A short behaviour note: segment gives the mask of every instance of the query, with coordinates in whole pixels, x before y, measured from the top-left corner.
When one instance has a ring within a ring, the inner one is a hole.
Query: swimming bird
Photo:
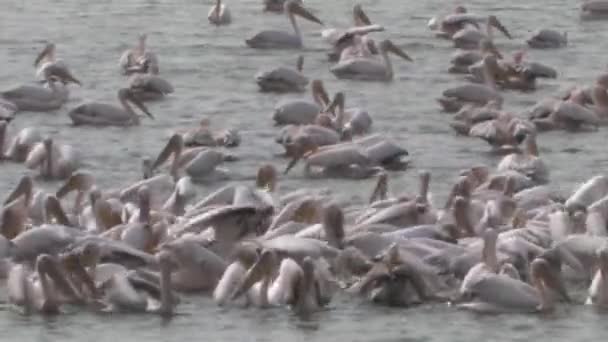
[[[218,26],[222,25],[226,25],[231,23],[231,14],[229,9],[224,2],[223,4],[221,0],[216,0],[214,5],[210,9],[208,13],[208,21],[213,24]]]
[[[127,126],[138,125],[140,121],[139,117],[128,103],[130,102],[134,104],[153,120],[154,117],[148,110],[144,104],[139,100],[135,91],[128,88],[123,88],[118,91],[117,96],[122,107],[105,103],[95,102],[86,102],[76,107],[69,111],[68,115],[71,119],[74,125],[111,126]]]
[[[251,38],[246,40],[247,45],[252,48],[270,49],[274,48],[293,49],[299,49],[303,47],[303,42],[299,27],[296,22],[295,15],[299,16],[310,21],[323,25],[321,21],[308,10],[303,7],[299,2],[292,0],[287,0],[284,5],[285,11],[292,25],[294,33],[290,33],[283,31],[271,30],[261,31]]]
[[[40,168],[40,177],[47,180],[60,179],[67,179],[73,172],[79,168],[80,164],[79,156],[72,146],[65,144],[58,144],[51,138],[47,137],[41,142],[33,146],[25,161],[25,166],[30,169]]]
[[[550,48],[558,48],[563,47],[567,45],[567,33],[561,33],[551,29],[540,29],[533,32],[526,42],[530,47],[535,48],[543,49]]]
[[[295,70],[290,68],[280,67],[260,71],[255,75],[255,79],[262,92],[277,92],[281,93],[290,92],[303,92],[308,84],[309,81],[307,77],[303,75],[302,71],[303,69],[304,57],[302,55],[298,56]]]
[[[380,43],[380,53],[382,57],[382,61],[374,58],[355,58],[342,61],[331,67],[330,71],[338,78],[343,79],[349,79],[375,81],[391,81],[394,76],[392,65],[387,53],[391,52],[404,59],[410,61],[414,60],[389,40],[385,40]]]
[[[149,73],[155,75],[159,73],[159,62],[156,54],[148,50],[146,44],[147,38],[147,34],[140,34],[138,38],[138,44],[134,48],[124,51],[119,60],[119,65],[122,75],[129,75],[133,73]]]

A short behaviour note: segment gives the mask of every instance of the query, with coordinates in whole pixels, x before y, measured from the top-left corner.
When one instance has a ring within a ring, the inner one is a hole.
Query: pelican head
[[[149,112],[147,108],[143,103],[137,96],[137,90],[132,89],[128,88],[123,88],[118,91],[118,98],[123,102],[131,102],[136,106],[149,117],[154,120],[154,116]]]
[[[324,25],[322,21],[321,21],[308,10],[299,2],[293,0],[289,0],[284,3],[284,9],[286,13],[290,16],[297,15],[305,19],[319,24]]]
[[[76,171],[68,177],[66,181],[57,191],[55,195],[60,199],[64,197],[73,191],[85,192],[90,190],[93,186],[95,182],[92,174],[88,172],[84,171]]]
[[[181,156],[181,154],[184,148],[184,141],[182,135],[178,134],[173,134],[169,141],[165,147],[158,156],[152,165],[150,170],[154,170],[167,161],[172,154],[174,156],[174,160],[173,164],[177,167],[178,165],[177,161]],[[173,174],[177,172],[177,170],[172,170]]]
[[[47,196],[45,203],[45,210],[46,222],[51,223],[53,217],[56,223],[66,226],[70,226],[72,225],[61,205],[61,204],[57,197],[53,196]]]
[[[391,41],[387,39],[388,40],[383,40],[380,44],[380,51],[391,52],[400,57],[408,61],[413,62],[413,59]]]
[[[269,164],[265,164],[259,168],[257,173],[256,180],[256,187],[266,189],[270,192],[272,192],[275,190],[278,176],[276,169],[273,165]]]
[[[26,175],[21,178],[18,184],[15,188],[10,194],[4,202],[3,205],[6,206],[12,202],[16,200],[23,195],[25,198],[28,204],[31,199],[33,193],[33,189],[34,185],[31,177]]]
[[[563,280],[557,271],[553,268],[551,266],[549,262],[543,258],[537,258],[531,262],[530,269],[531,283],[538,289],[541,299],[541,303],[537,310],[542,311],[551,311],[554,307],[553,301],[550,297],[547,289],[551,289],[555,291],[568,302],[570,299],[564,284]]]
[[[277,256],[275,251],[267,249],[262,251],[257,260],[249,269],[237,290],[233,293],[232,299],[236,299],[247,291],[257,282],[267,277],[271,277],[273,272],[277,266],[278,262]]]
[[[311,90],[313,98],[317,104],[318,104],[322,107],[326,106],[329,102],[330,102],[329,97],[322,81],[317,79],[316,79],[311,82]]]
[[[512,39],[511,35],[503,24],[499,21],[497,17],[491,14],[488,18],[488,25],[494,27],[503,33],[504,35],[510,39]]]
[[[342,209],[338,205],[334,204],[330,204],[324,209],[322,222],[326,238],[330,246],[341,249],[343,246],[343,240],[345,235],[344,230],[344,215]]]
[[[143,33],[141,33],[138,37],[138,43],[137,48],[141,54],[143,54],[146,48],[147,34]]]
[[[38,55],[35,60],[34,65],[36,67],[40,65],[44,60],[53,61],[55,58],[55,44],[53,43],[47,43],[44,48]]]
[[[69,70],[63,66],[54,64],[44,67],[44,77],[47,82],[51,82],[58,81],[62,82],[64,84],[73,83],[82,86],[82,84],[79,80],[75,78]]]
[[[306,135],[302,135],[297,137],[292,143],[288,143],[291,150],[294,151],[294,156],[286,168],[283,174],[288,174],[288,173],[298,162],[298,161],[307,156],[312,154],[317,151],[318,147],[314,142],[312,138]]]
[[[363,10],[361,5],[359,4],[355,4],[353,8],[353,14],[355,26],[362,26],[371,25],[371,22],[369,18]]]

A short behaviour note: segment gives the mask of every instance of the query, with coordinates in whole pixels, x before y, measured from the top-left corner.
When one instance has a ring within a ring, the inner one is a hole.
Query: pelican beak
[[[83,172],[75,172],[70,176],[66,182],[61,188],[57,190],[55,196],[60,199],[64,197],[69,193],[74,190],[85,191],[89,190],[93,186],[94,182],[93,177],[91,174]]]
[[[285,175],[287,175],[290,170],[295,166],[302,157],[303,156],[299,153],[298,152],[290,162],[286,168],[284,172]]]
[[[271,272],[272,264],[273,259],[272,252],[265,250],[260,256],[257,262],[249,269],[237,291],[231,296],[233,300],[241,296],[247,291],[257,282],[261,280],[265,276],[269,276]]]
[[[366,40],[366,43],[369,50],[373,55],[378,55],[379,53],[379,51],[374,41],[375,40]]]
[[[183,137],[179,134],[174,134],[170,139],[166,146],[161,152],[155,161],[152,165],[151,169],[154,170],[167,161],[172,154],[176,153],[180,150],[183,145]]]
[[[355,21],[356,26],[362,26],[371,25],[371,22],[369,18],[363,10],[360,4],[356,4],[353,8],[353,13]]]
[[[135,96],[134,93],[130,93],[129,100],[135,105],[150,118],[153,119],[155,119],[155,117],[151,114],[147,108],[140,99]]]
[[[82,299],[70,281],[68,281],[67,276],[65,270],[61,264],[54,258],[47,254],[41,254],[37,259],[36,263],[36,267],[39,272],[47,274],[50,277],[61,292],[71,298],[75,298]]]
[[[72,73],[67,68],[54,65],[45,68],[45,78],[48,80],[54,78],[59,79],[62,83],[66,84],[71,82],[82,86],[82,83],[72,75]]]
[[[317,79],[313,80],[311,86],[313,98],[316,102],[322,106],[326,105],[330,102],[329,97],[325,89],[322,81]]]
[[[21,179],[18,185],[13,191],[7,198],[3,204],[6,205],[12,202],[18,198],[22,195],[28,196],[32,193],[33,189],[33,182],[30,176],[25,176],[21,178]]]
[[[54,50],[55,49],[55,45],[52,43],[48,43],[45,47],[38,55],[35,60],[34,66],[38,66],[43,59],[47,56],[51,54]]]
[[[327,113],[335,113],[336,108],[340,108],[343,111],[345,98],[343,92],[339,92],[335,94],[334,98],[330,104],[327,107],[324,112]]]
[[[512,36],[511,35],[506,28],[502,24],[498,19],[496,16],[490,16],[489,20],[489,24],[494,27],[500,31],[507,37],[512,40]]]
[[[309,11],[300,4],[296,2],[292,2],[292,6],[289,8],[291,12],[292,13],[300,16],[303,18],[321,25],[324,25],[322,21],[320,20]]]
[[[303,69],[304,59],[303,55],[299,55],[298,57],[296,66],[298,71],[302,72]]]
[[[53,217],[55,218],[57,223],[66,226],[71,226],[71,224],[57,197],[53,196],[47,196],[45,203],[45,208],[47,220]]]
[[[566,288],[565,283],[559,271],[551,267],[548,262],[543,259],[536,259],[541,262],[536,264],[532,266],[536,266],[540,276],[544,284],[556,292],[567,302],[571,302],[571,298],[570,298]]]
[[[392,52],[398,56],[408,61],[413,62],[413,59],[402,50],[393,43],[392,42],[387,40],[387,51],[388,51]]]
[[[372,203],[378,200],[382,200],[386,199],[386,195],[388,183],[388,177],[386,173],[382,172],[379,176],[375,187],[370,198],[370,203]]]

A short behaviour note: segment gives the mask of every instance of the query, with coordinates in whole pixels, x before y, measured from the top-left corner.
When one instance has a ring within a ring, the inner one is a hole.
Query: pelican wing
[[[104,125],[124,125],[132,120],[131,116],[125,111],[125,109],[111,104],[95,102],[88,102],[80,105],[71,110],[68,114],[74,123],[75,124]]]
[[[317,115],[322,109],[316,104],[312,102],[304,100],[290,100],[292,99],[279,102],[275,107],[273,115],[273,120],[278,124],[293,124],[300,125],[313,123]]]
[[[380,62],[376,60],[367,58],[353,58],[341,62],[333,66],[330,70],[336,77],[346,79],[374,80],[386,78],[387,72],[386,67]]]
[[[253,37],[246,40],[246,44],[250,47],[255,48],[298,48],[302,47],[302,42],[301,38],[293,34],[284,31],[272,30],[267,30],[260,32]]]
[[[150,74],[136,74],[130,81],[130,86],[131,88],[145,91],[149,91],[162,94],[169,94],[174,92],[174,88],[168,81],[163,78],[156,75]]]

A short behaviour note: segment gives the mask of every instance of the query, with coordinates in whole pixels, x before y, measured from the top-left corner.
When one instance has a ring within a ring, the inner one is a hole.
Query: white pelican
[[[498,171],[514,170],[530,178],[535,182],[541,184],[549,182],[549,170],[547,166],[539,156],[539,152],[536,142],[536,132],[528,132],[524,140],[525,148],[521,153],[513,153],[506,156],[501,160],[497,167]]]
[[[308,84],[309,81],[307,77],[303,75],[302,71],[303,69],[304,57],[301,55],[297,58],[296,69],[292,69],[283,67],[274,68],[269,70],[262,70],[255,75],[256,82],[263,92],[303,92]]]
[[[506,28],[501,23],[496,16],[492,15],[488,16],[486,20],[486,32],[484,33],[479,30],[477,22],[483,20],[485,18],[470,14],[463,14],[461,15],[453,15],[453,19],[467,24],[462,29],[455,33],[452,37],[455,47],[466,49],[478,49],[483,38],[487,38],[491,40],[493,39],[493,34],[492,27],[494,27],[501,31],[504,35],[510,39],[512,39],[512,37]]]
[[[131,76],[129,80],[129,88],[133,90],[136,97],[142,101],[156,100],[161,99],[165,96],[174,92],[173,86],[166,79],[154,74],[142,74],[138,73]]]
[[[261,31],[251,38],[246,40],[246,44],[250,47],[255,48],[286,48],[297,49],[302,48],[303,42],[301,34],[294,15],[298,15],[313,22],[323,25],[324,24],[308,10],[304,8],[301,4],[293,0],[287,0],[284,5],[285,11],[293,27],[294,33],[290,33],[283,31],[271,30]]]
[[[460,308],[482,313],[532,313],[553,311],[554,307],[554,301],[549,290],[559,289],[559,294],[567,299],[568,296],[559,278],[546,260],[537,257],[530,265],[530,275],[533,286],[503,274],[496,275],[490,274],[481,277],[469,287],[468,291],[475,297],[474,302],[458,304]]]
[[[331,67],[330,71],[338,78],[345,79],[351,79],[377,81],[391,81],[394,76],[392,65],[387,53],[391,52],[409,61],[413,61],[409,56],[389,40],[385,40],[380,43],[380,52],[384,62],[371,58],[355,58],[342,61]]]
[[[436,16],[432,17],[427,24],[428,28],[431,30],[438,31],[435,36],[442,38],[450,39],[452,35],[461,29],[463,25],[462,26],[461,22],[452,20],[452,15],[459,15],[467,13],[467,9],[463,6],[458,6],[452,11],[454,12],[445,16],[446,17]]]
[[[118,99],[123,107],[97,102],[92,102],[84,103],[71,110],[68,114],[75,125],[111,126],[125,126],[138,125],[140,121],[139,117],[127,102],[131,102],[139,108],[152,119],[154,118],[145,106],[137,97],[136,91],[126,88],[118,90]]]
[[[68,100],[69,92],[67,85],[70,82],[80,84],[80,82],[74,78],[70,74],[66,74],[63,69],[54,65],[50,65],[44,68],[45,85],[24,85],[5,91],[0,92],[0,99],[8,102],[14,105],[18,110],[25,111],[49,111],[59,109]]]
[[[543,49],[544,48],[557,48],[562,47],[567,45],[567,32],[562,33],[549,29],[539,29],[532,33],[532,35],[525,41],[530,47]]]
[[[301,125],[312,124],[319,113],[323,109],[330,103],[329,97],[325,89],[321,80],[313,80],[311,83],[311,90],[313,101],[311,101],[300,99],[290,99],[280,101],[275,107],[272,118],[277,125],[284,125],[288,124]]]
[[[225,25],[230,24],[231,20],[231,14],[229,8],[220,0],[216,0],[215,4],[211,7],[208,13],[208,21],[213,24],[218,26],[221,25]]]
[[[365,26],[372,25],[372,24],[369,18],[363,10],[361,4],[355,4],[353,7],[353,23],[355,28]],[[321,31],[321,35],[328,43],[333,45],[345,34],[351,30],[349,29],[344,30],[333,28],[328,28]]]
[[[32,127],[27,127],[18,132],[10,141],[4,152],[3,156],[15,162],[21,163],[25,161],[29,152],[34,145],[39,142],[43,140],[41,132],[37,129]],[[4,136],[4,143],[6,143],[6,136]]]
[[[51,67],[54,69],[53,73],[61,73],[61,74],[65,80],[75,83],[80,85],[81,84],[71,73],[69,69],[63,60],[56,58],[56,46],[52,43],[48,43],[45,47],[40,53],[35,60],[34,65],[37,69],[36,74],[37,78],[41,80],[46,80],[48,72],[47,68]]]
[[[211,123],[209,119],[205,118],[200,121],[200,122],[198,127],[191,128],[182,133],[185,146],[193,147],[196,146],[205,146],[212,147],[221,146],[229,148],[240,146],[241,141],[239,131],[235,129],[212,130],[210,127]]]
[[[159,154],[152,166],[152,170],[154,170],[164,163],[172,156],[173,157],[170,169],[170,174],[175,180],[179,179],[179,172],[183,171],[195,181],[200,181],[210,177],[223,179],[228,177],[227,170],[216,168],[226,160],[225,154],[218,151],[206,148],[193,148],[185,150],[184,142],[182,136],[178,134],[174,134],[169,140],[166,146]]]
[[[594,305],[603,308],[608,308],[608,248],[604,246],[597,251],[598,267],[591,284],[589,288],[589,293],[586,304]]]
[[[159,63],[156,54],[148,50],[146,46],[147,34],[141,34],[138,38],[138,43],[136,47],[125,51],[120,58],[119,65],[121,71],[125,76],[133,73],[142,73],[159,74]]]
[[[604,0],[585,0],[581,5],[581,19],[604,19],[608,18],[608,1]]]
[[[56,143],[50,138],[46,138],[43,142],[39,143],[32,148],[25,162],[25,166],[30,169],[40,168],[40,175],[45,179],[67,179],[80,165],[78,153],[69,145]]]
[[[272,12],[281,13],[284,11],[286,0],[263,0],[264,6],[264,11]],[[297,0],[295,1],[301,4],[302,4],[302,0]]]

